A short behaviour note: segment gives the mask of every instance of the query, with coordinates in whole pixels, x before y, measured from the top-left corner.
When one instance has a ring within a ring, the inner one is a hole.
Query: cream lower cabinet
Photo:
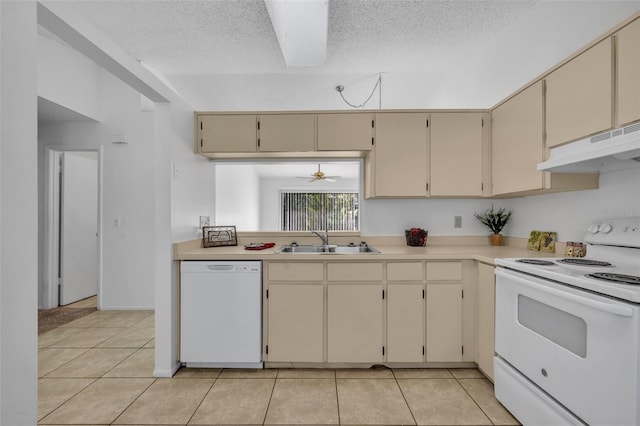
[[[426,322],[427,326],[426,333],[426,362],[458,362],[463,360],[462,329],[462,284],[428,284],[426,291]]]
[[[480,370],[485,373],[493,381],[493,359],[495,352],[495,283],[494,266],[482,263],[478,263],[478,306],[477,325],[478,347],[476,361]]]
[[[424,362],[424,356],[424,284],[393,283],[387,285],[387,342],[386,349],[388,362]]]
[[[383,314],[382,284],[333,284],[329,283],[327,287],[327,306],[328,362],[345,362],[378,363],[383,361]]]
[[[458,362],[463,361],[463,276],[463,263],[458,261],[449,261],[445,262],[426,262],[426,269],[426,362]]]
[[[268,288],[268,299],[269,303],[268,318],[268,360],[274,362],[312,362],[319,363],[323,361],[324,294],[322,282],[318,284],[270,284]]]

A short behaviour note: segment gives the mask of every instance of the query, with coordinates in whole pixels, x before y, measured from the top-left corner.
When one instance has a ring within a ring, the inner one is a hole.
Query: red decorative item
[[[412,228],[408,230],[405,230],[406,244],[409,246],[422,247],[426,246],[426,242],[428,234],[428,231],[420,228]]]

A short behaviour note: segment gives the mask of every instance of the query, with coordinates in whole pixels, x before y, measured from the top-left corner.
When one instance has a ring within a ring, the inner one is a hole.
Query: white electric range
[[[496,259],[496,356],[494,360],[496,397],[524,424],[543,424],[640,425],[640,217],[602,219],[589,227],[585,240],[588,254],[583,258]]]

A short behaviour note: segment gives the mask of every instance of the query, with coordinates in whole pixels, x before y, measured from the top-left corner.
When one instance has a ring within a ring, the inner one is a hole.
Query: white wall
[[[155,221],[154,194],[154,153],[153,112],[140,112],[140,95],[107,72],[101,71],[98,79],[101,123],[44,123],[39,126],[40,162],[44,164],[45,147],[65,149],[69,147],[101,149],[102,201],[102,283],[99,301],[101,309],[154,309],[154,253],[152,249]],[[111,144],[111,135],[126,133],[132,141],[128,144]],[[60,80],[57,84],[63,86],[72,82]],[[44,203],[40,204],[40,215],[44,216]],[[120,219],[120,227],[114,227],[114,219]]]
[[[252,165],[236,164],[229,165],[221,164],[215,164],[215,197],[216,203],[214,224],[220,226],[236,226],[236,231],[254,231],[259,229],[260,205],[260,178]]]
[[[640,167],[637,168],[601,173],[599,189],[584,191],[533,196],[504,200],[504,204],[513,211],[512,220],[507,235],[519,237],[528,237],[531,230],[550,231],[558,231],[558,241],[582,241],[588,226],[591,222],[604,218],[621,216],[640,215]]]
[[[503,200],[465,199],[373,199],[362,202],[361,229],[362,235],[383,236],[404,235],[404,230],[414,227],[418,227],[428,230],[430,236],[476,236],[487,235],[491,232],[473,217],[474,212],[480,213],[493,205],[497,208],[503,204]],[[462,216],[462,228],[454,228],[454,216]],[[506,227],[503,233],[508,236],[510,228]]]
[[[260,179],[260,220],[259,229],[267,231],[272,230],[278,231],[280,228],[280,194],[281,190],[305,191],[358,191],[359,187],[359,181],[351,179],[337,179],[336,182],[326,182],[320,181],[310,183],[304,180],[293,178],[286,179],[266,178]]]
[[[80,53],[46,37],[40,36],[38,40],[38,96],[86,116],[95,120],[99,120],[99,102],[98,75],[99,67],[93,62]]]
[[[15,2],[1,1],[0,6],[0,425],[34,425],[37,421],[37,269],[34,264],[37,254],[37,141],[36,117],[37,111],[37,49],[36,4],[32,1]]]

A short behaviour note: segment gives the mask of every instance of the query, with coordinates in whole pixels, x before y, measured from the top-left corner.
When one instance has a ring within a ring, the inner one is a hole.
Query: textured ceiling
[[[329,15],[327,61],[323,66],[308,68],[287,68],[282,55],[263,0],[167,1],[91,1],[78,0],[66,2],[68,6],[89,20],[132,56],[165,75],[180,74],[260,74],[309,72],[316,73],[371,73],[401,71],[432,71],[473,51],[483,44],[490,42],[493,36],[532,7],[536,1],[468,1],[348,0],[329,0]]]

